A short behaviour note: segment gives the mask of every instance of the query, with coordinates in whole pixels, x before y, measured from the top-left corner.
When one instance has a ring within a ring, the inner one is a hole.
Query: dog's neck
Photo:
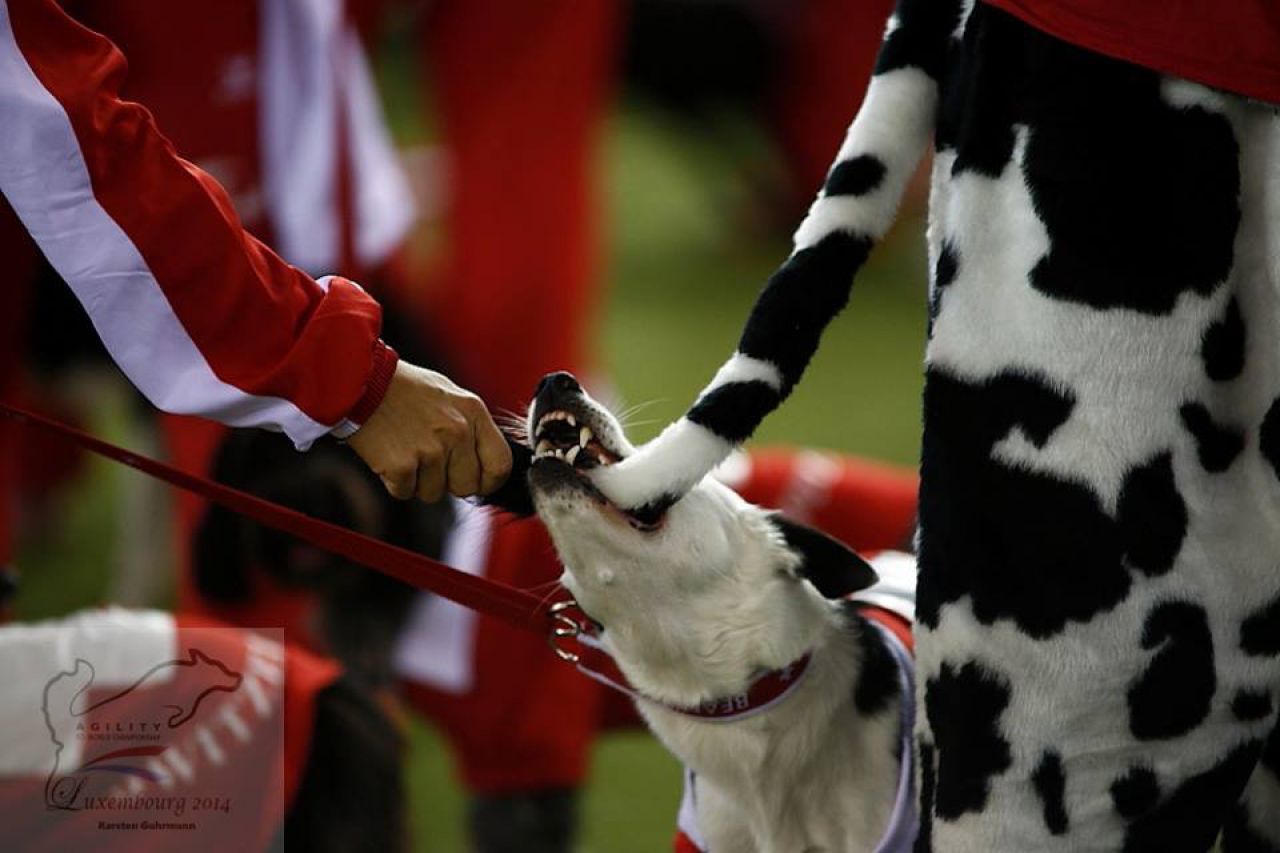
[[[706,483],[686,496],[667,518],[664,528],[644,541],[619,530],[614,521],[582,512],[581,504],[548,502],[541,510],[567,571],[562,581],[586,613],[602,625],[604,645],[637,693],[641,712],[655,733],[691,768],[706,787],[699,818],[725,849],[739,847],[746,831],[758,850],[873,849],[889,824],[901,778],[902,737],[901,696],[887,697],[879,707],[864,711],[858,698],[864,674],[874,668],[879,632],[818,591],[832,592],[838,578],[819,572],[822,553],[797,547],[774,517],[717,486]],[[764,672],[782,668],[810,654],[805,677],[764,713],[737,718],[731,723],[701,721],[679,710],[741,694]]]
[[[645,697],[672,707],[685,708],[743,693],[764,674],[787,667],[806,655],[821,654],[824,646],[840,631],[841,618],[836,608],[795,577],[779,574],[751,587],[725,578],[723,591],[707,597],[672,598],[659,607],[643,608],[604,607],[600,618],[607,647],[634,688]],[[589,593],[583,606],[594,616]]]

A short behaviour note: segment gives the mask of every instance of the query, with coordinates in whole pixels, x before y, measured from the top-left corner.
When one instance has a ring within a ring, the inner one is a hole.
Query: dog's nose
[[[573,375],[564,371],[559,371],[545,376],[540,380],[535,391],[535,396],[541,396],[545,393],[560,394],[566,394],[575,393],[581,390],[581,386]]]

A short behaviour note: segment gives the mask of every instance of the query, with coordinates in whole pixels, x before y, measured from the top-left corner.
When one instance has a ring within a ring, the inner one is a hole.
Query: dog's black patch
[[[1132,820],[1155,809],[1160,800],[1160,787],[1154,771],[1150,767],[1140,765],[1132,767],[1122,776],[1113,781],[1110,791],[1115,811],[1124,818]]]
[[[1239,432],[1215,423],[1207,408],[1199,403],[1186,403],[1180,409],[1180,415],[1184,426],[1196,440],[1199,460],[1203,468],[1209,472],[1218,473],[1226,470],[1244,448],[1245,440],[1243,435]]]
[[[816,529],[794,521],[776,512],[769,518],[782,535],[788,547],[801,556],[803,562],[797,570],[799,576],[811,582],[825,598],[839,599],[872,585],[878,578],[873,568],[844,543]]]
[[[1280,655],[1280,597],[1277,597],[1245,619],[1241,625],[1240,636],[1240,648],[1251,656],[1273,656]]]
[[[1222,317],[1207,328],[1202,339],[1201,354],[1206,373],[1213,380],[1221,383],[1238,377],[1244,368],[1246,344],[1246,329],[1237,298],[1233,296],[1229,301]]]
[[[1066,779],[1060,754],[1053,750],[1044,752],[1032,775],[1032,784],[1042,804],[1044,821],[1047,829],[1053,835],[1064,835],[1069,827],[1069,820],[1065,805],[1065,789]]]
[[[1011,747],[1000,731],[1000,720],[1010,701],[1010,690],[1006,681],[971,660],[958,668],[950,664],[943,664],[937,677],[926,681],[925,702],[928,721],[935,740],[937,755],[937,770],[935,810],[938,817],[952,821],[966,813],[984,811],[989,793],[990,780],[1006,771],[1012,764]]]
[[[901,689],[898,664],[877,628],[858,613],[860,606],[855,602],[850,602],[844,607],[846,616],[853,624],[861,662],[858,681],[855,687],[854,702],[858,710],[867,716],[877,715],[892,707],[895,698],[899,697]]]
[[[1233,715],[1240,721],[1249,722],[1266,719],[1273,713],[1274,707],[1270,690],[1263,688],[1244,688],[1237,691],[1232,700],[1231,706]]]
[[[1156,807],[1144,810],[1127,825],[1123,850],[1127,853],[1197,853],[1211,849],[1225,819],[1238,800],[1256,764],[1261,748],[1260,741],[1248,741],[1235,747],[1217,764],[1205,772],[1192,776],[1178,786]]]
[[[1047,296],[1104,309],[1123,307],[1151,314],[1168,314],[1182,293],[1210,294],[1227,276],[1233,264],[1234,239],[1240,216],[1238,148],[1228,119],[1196,106],[1174,106],[1161,97],[1162,74],[1060,41],[987,4],[978,3],[966,23],[962,62],[947,67],[937,131],[938,148],[956,151],[955,174],[969,170],[995,178],[1011,165],[1016,128],[1025,128],[1026,150],[1020,169],[1051,244],[1031,272],[1031,285]]]
[[[919,815],[919,825],[912,853],[932,853],[932,833],[933,811],[936,798],[936,776],[935,753],[933,745],[925,741],[921,741],[919,746],[920,776]]]
[[[1086,622],[1120,602],[1130,590],[1131,576],[1124,566],[1120,531],[1088,487],[1048,474],[1009,466],[991,457],[993,446],[1016,429],[1036,446],[1043,446],[1071,413],[1075,399],[1035,377],[1007,371],[980,383],[969,383],[934,367],[928,371],[924,396],[925,424],[922,459],[920,566],[918,616],[925,625],[936,626],[941,605],[970,595],[975,617],[984,624],[1011,618],[1026,634],[1048,639],[1071,621]],[[1134,499],[1127,515],[1145,520],[1144,504]],[[1150,535],[1135,530],[1134,537]]]
[[[533,461],[533,450],[516,440],[512,436],[504,434],[512,454],[513,461],[510,476],[497,490],[479,499],[480,505],[489,506],[520,517],[532,516],[535,512],[528,477]]]
[[[1168,601],[1155,606],[1147,616],[1141,640],[1142,647],[1148,650],[1159,649],[1142,674],[1131,683],[1127,695],[1130,731],[1139,740],[1167,739],[1187,733],[1200,724],[1208,715],[1217,684],[1212,637],[1206,612],[1201,606],[1183,601]]]
[[[1268,461],[1277,477],[1280,477],[1280,397],[1270,405],[1261,424],[1259,432],[1259,446],[1264,458]]]
[[[854,275],[869,255],[872,245],[870,238],[835,231],[811,247],[796,252],[771,276],[751,312],[738,346],[740,353],[774,362],[784,377],[783,396],[798,382],[817,347],[823,330],[847,303]]]
[[[882,183],[887,171],[885,164],[877,157],[867,154],[862,154],[837,163],[831,170],[824,184],[824,192],[826,196],[857,196],[866,195],[876,190]]]
[[[1171,454],[1163,453],[1127,473],[1117,503],[1117,520],[1125,556],[1129,564],[1149,576],[1161,576],[1170,570],[1185,538],[1188,519],[1185,503],[1176,487]]]
[[[701,396],[686,414],[687,420],[705,427],[723,439],[737,444],[749,438],[756,427],[779,403],[779,392],[766,382],[758,380],[726,383]]]

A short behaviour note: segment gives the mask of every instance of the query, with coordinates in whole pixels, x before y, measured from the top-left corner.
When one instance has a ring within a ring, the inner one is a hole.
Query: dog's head
[[[787,586],[808,583],[826,598],[839,598],[874,583],[876,573],[849,548],[819,532],[752,505],[710,476],[671,505],[628,512],[612,504],[592,483],[592,474],[636,452],[618,421],[606,408],[591,398],[569,373],[555,373],[541,380],[528,415],[527,435],[534,453],[525,476],[533,507],[549,530],[566,569],[565,584],[585,609],[611,629],[639,613],[653,625],[667,616],[682,622],[708,607],[729,608],[749,621],[747,614],[781,605],[779,593]]]

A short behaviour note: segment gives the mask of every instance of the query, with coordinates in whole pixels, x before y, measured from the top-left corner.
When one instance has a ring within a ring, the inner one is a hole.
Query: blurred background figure
[[[412,38],[416,48],[421,98],[439,129],[443,168],[436,179],[443,185],[443,245],[419,309],[446,361],[495,409],[523,410],[531,388],[544,373],[566,366],[596,376],[594,328],[599,306],[603,251],[597,166],[602,132],[614,92],[620,29],[625,8],[621,0],[546,0],[536,3],[459,0],[431,0],[419,14]],[[369,32],[376,32],[377,12],[395,0],[353,0]]]
[[[385,340],[418,363],[436,364],[492,404],[519,413],[543,373],[564,368],[650,407],[631,415],[635,440],[676,416],[735,339],[755,293],[789,249],[789,233],[814,194],[862,94],[891,3],[881,0],[561,0],[234,0],[210,10],[152,0],[67,0],[68,9],[118,43],[131,63],[125,93],[147,105],[178,150],[223,182],[248,228],[308,272],[352,275],[387,305]],[[21,618],[52,616],[104,600],[157,605],[241,625],[276,624],[322,659],[335,659],[406,737],[412,848],[418,851],[580,849],[651,851],[668,847],[680,780],[676,764],[639,729],[627,699],[608,695],[554,658],[536,638],[264,532],[144,481],[41,444],[19,447],[0,422],[0,482],[22,485],[21,515],[0,512],[0,563],[13,554],[10,521],[19,520],[25,588],[13,605]],[[63,418],[84,420],[119,441],[504,582],[551,594],[560,571],[540,526],[491,516],[457,501],[428,507],[390,502],[345,449],[332,446],[302,458],[271,436],[229,436],[207,423],[164,417],[160,430],[98,371],[88,381],[64,381],[96,357],[77,350],[87,338],[69,319],[83,316],[61,285],[23,288],[16,283],[49,273],[2,210],[0,244],[15,276],[0,347],[0,392],[35,397]],[[885,241],[795,399],[761,429],[761,442],[822,447],[823,451],[755,450],[720,473],[750,499],[784,509],[864,548],[902,547],[914,520],[924,263],[917,216]],[[117,570],[109,587],[98,582],[109,551]],[[73,500],[52,500],[57,483],[74,483]]]

